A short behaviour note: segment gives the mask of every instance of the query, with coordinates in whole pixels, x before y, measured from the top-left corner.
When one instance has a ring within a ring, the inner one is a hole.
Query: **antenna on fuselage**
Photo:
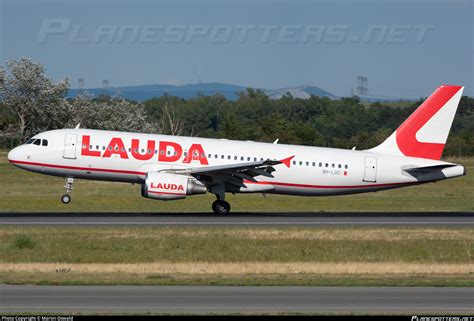
[[[277,144],[279,140],[279,138],[277,138],[273,143],[273,144]]]
[[[79,129],[80,127],[80,123],[78,123],[76,127],[75,128],[75,129]]]

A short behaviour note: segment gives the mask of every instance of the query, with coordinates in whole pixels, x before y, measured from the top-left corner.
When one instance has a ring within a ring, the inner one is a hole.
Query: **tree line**
[[[368,103],[362,102],[356,97],[352,97],[335,100],[313,96],[308,99],[295,98],[288,94],[279,99],[271,99],[261,90],[249,88],[245,91],[238,93],[238,99],[232,101],[219,94],[208,96],[198,94],[195,98],[187,99],[166,95],[140,103],[110,96],[91,97],[85,93],[72,99],[66,99],[69,84],[67,79],[56,83],[47,77],[43,65],[27,58],[17,60],[12,60],[0,67],[0,146],[8,148],[39,132],[57,128],[74,127],[80,123],[83,128],[145,132],[151,133],[272,142],[278,138],[280,143],[360,149],[370,148],[382,142],[419,106],[423,99],[415,102]],[[458,156],[474,155],[474,98],[463,96],[443,155]]]

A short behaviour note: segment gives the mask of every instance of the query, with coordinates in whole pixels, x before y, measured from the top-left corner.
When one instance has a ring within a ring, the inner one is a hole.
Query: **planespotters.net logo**
[[[416,316],[412,316],[411,321],[474,321],[474,317],[462,316],[419,316],[421,317]]]

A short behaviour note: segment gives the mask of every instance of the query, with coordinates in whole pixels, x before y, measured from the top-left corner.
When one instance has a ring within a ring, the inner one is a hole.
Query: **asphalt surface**
[[[442,227],[457,226],[474,227],[474,212],[448,212],[386,213],[381,213],[233,213],[227,216],[221,216],[203,213],[67,213],[0,213],[0,225],[72,226],[438,226]]]
[[[0,312],[37,312],[134,313],[150,312],[161,313],[250,313],[295,312],[338,313],[407,313],[411,314],[424,313],[465,315],[474,313],[474,288],[416,288],[394,287],[203,287],[115,286],[7,286],[0,286]]]

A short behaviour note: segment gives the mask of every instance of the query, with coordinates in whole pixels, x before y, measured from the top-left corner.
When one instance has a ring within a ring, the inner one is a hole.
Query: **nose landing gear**
[[[65,179],[65,183],[66,183],[64,187],[65,189],[65,194],[64,194],[61,196],[61,200],[63,204],[69,204],[71,200],[71,195],[70,197],[69,193],[72,192],[73,188],[74,179],[70,177],[68,177]]]
[[[63,194],[61,197],[61,199],[62,203],[66,204],[70,203],[71,199],[71,197],[67,194]]]

